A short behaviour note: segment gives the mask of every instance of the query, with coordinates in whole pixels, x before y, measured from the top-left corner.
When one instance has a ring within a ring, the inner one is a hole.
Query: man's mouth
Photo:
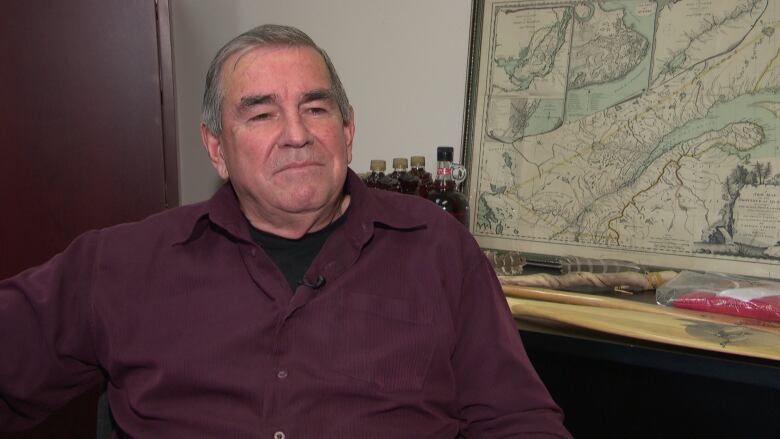
[[[313,161],[302,161],[298,162],[294,162],[286,164],[277,169],[274,173],[279,173],[287,171],[302,170],[308,168],[322,166],[320,163]]]

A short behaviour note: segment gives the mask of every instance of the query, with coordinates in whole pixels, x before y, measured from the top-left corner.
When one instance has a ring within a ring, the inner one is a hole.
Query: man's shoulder
[[[104,228],[99,231],[104,239],[119,239],[124,240],[131,239],[136,242],[149,241],[159,242],[166,241],[172,244],[187,238],[200,218],[208,213],[205,207],[206,201],[182,206],[170,208],[153,214],[138,221],[123,223]]]
[[[413,230],[417,233],[422,233],[421,239],[428,245],[433,245],[439,241],[443,247],[457,249],[457,253],[465,253],[471,255],[478,246],[469,230],[453,216],[431,201],[425,198],[375,189],[371,189],[372,195],[377,202],[374,206],[380,206],[380,213],[376,215],[377,220],[393,228]]]
[[[102,228],[91,229],[81,234],[74,239],[56,256],[44,265],[49,264],[56,259],[76,267],[86,267],[91,265],[88,261],[99,262],[105,266],[116,264],[123,266],[138,263],[142,265],[150,263],[155,256],[164,257],[171,254],[166,249],[174,249],[176,243],[186,239],[191,233],[198,220],[206,211],[201,203],[172,208],[156,213],[137,221],[122,223]]]
[[[389,220],[396,220],[404,222],[415,222],[421,225],[434,225],[447,220],[447,214],[433,202],[422,197],[375,189],[370,189],[369,192],[374,199],[381,212],[378,217]]]

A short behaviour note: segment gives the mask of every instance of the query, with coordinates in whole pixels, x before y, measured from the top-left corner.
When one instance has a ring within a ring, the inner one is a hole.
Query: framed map
[[[470,175],[467,189],[471,206],[471,230],[483,248],[515,251],[544,258],[566,255],[630,260],[645,265],[780,278],[780,144],[777,137],[780,113],[780,5],[777,0],[607,0],[599,1],[529,0],[519,1],[478,0],[474,5],[464,156]]]

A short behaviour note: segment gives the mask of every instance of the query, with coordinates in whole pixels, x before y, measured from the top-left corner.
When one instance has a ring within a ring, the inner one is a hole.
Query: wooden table
[[[732,318],[672,309],[655,305],[653,294],[638,294],[625,304],[603,299],[626,300],[613,296],[574,296],[570,293],[540,290],[510,291],[504,288],[527,352],[539,374],[566,415],[566,425],[575,437],[624,438],[727,437],[731,438],[780,437],[776,419],[780,390],[780,361],[776,360],[780,344],[780,337],[775,326]]]
[[[525,287],[504,286],[504,291],[513,314],[519,320],[530,317],[549,320],[596,331],[671,345],[780,361],[780,324],[719,314],[692,311],[663,306],[641,300],[633,300],[602,295],[567,292]]]

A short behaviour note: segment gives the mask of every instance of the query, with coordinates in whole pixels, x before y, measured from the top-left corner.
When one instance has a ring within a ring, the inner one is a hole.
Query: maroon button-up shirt
[[[253,241],[231,185],[226,185],[208,202],[173,209],[139,222],[86,233],[47,263],[0,282],[0,428],[18,428],[30,425],[107,376],[109,400],[121,437],[144,438],[454,438],[460,431],[472,437],[567,437],[560,412],[529,363],[494,273],[466,228],[424,199],[367,189],[351,170],[347,182],[352,199],[347,222],[332,233],[306,274],[310,286],[299,286],[294,294],[280,271]]]

